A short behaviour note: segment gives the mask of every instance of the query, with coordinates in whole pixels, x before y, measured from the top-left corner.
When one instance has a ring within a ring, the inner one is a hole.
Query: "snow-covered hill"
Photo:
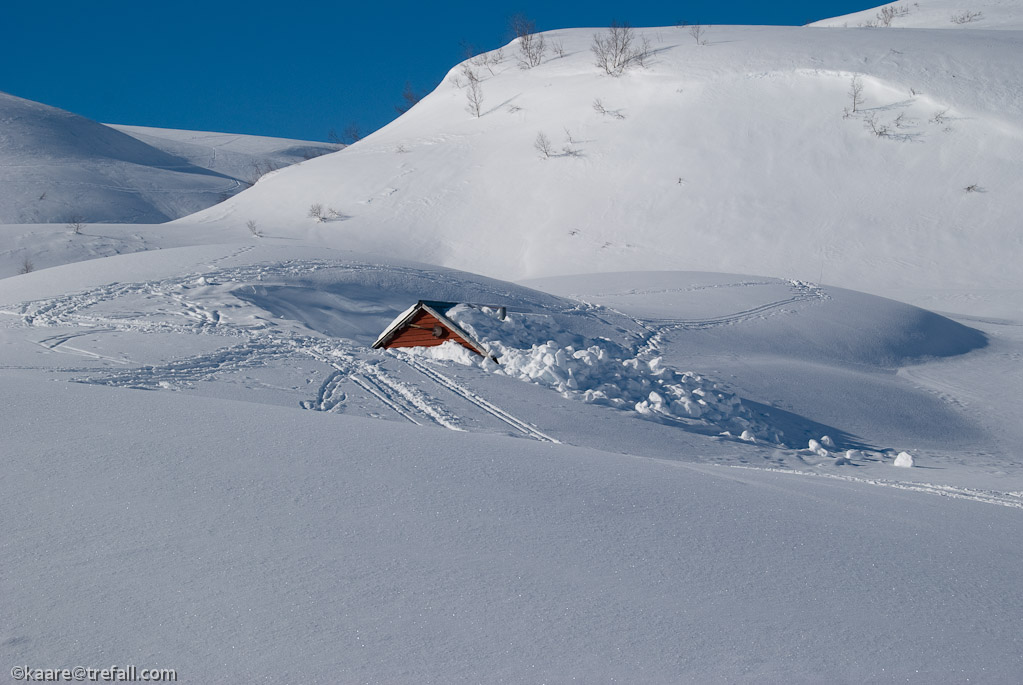
[[[508,278],[635,269],[706,269],[826,282],[869,292],[898,295],[908,288],[1022,288],[1023,272],[1017,268],[1023,175],[1023,88],[1019,66],[1023,31],[925,31],[717,26],[706,29],[702,46],[683,28],[638,29],[635,37],[649,40],[648,64],[612,78],[595,67],[590,43],[600,29],[551,32],[545,38],[565,49],[531,70],[518,68],[515,44],[475,65],[484,99],[480,118],[467,112],[466,78],[460,67],[406,115],[343,152],[278,174],[227,202],[183,221],[235,232],[250,219],[296,237],[402,255]],[[317,204],[342,219],[319,222],[308,214]],[[540,133],[552,142],[549,159],[534,147]],[[849,93],[854,79],[863,87],[855,113]]]
[[[4,402],[4,463],[0,487],[6,560],[0,579],[0,656],[15,665],[129,663],[141,668],[176,668],[179,682],[417,682],[533,681],[762,682],[1007,680],[1021,668],[1014,630],[1023,601],[1017,580],[1023,463],[1013,456],[1011,427],[994,430],[972,411],[948,401],[962,373],[979,379],[986,394],[970,396],[973,409],[1002,406],[1009,417],[1020,409],[1003,358],[1023,351],[1023,338],[988,323],[989,336],[908,305],[805,283],[710,274],[634,274],[546,281],[546,290],[576,293],[571,299],[426,264],[310,246],[190,246],[87,261],[0,280],[0,397]],[[368,345],[397,312],[419,297],[508,305],[504,322],[482,309],[451,310],[499,351],[502,364],[372,348]],[[894,465],[903,450],[917,461],[914,469]]]
[[[163,224],[0,224],[0,512],[4,558],[0,582],[0,661],[15,669],[133,666],[176,669],[178,682],[647,682],[651,683],[1014,682],[1023,670],[1018,638],[1023,502],[1023,321],[1018,220],[1023,187],[1019,31],[710,27],[699,46],[686,28],[646,29],[648,64],[615,78],[596,72],[588,46],[596,29],[552,32],[566,53],[529,70],[517,68],[513,46],[471,65],[482,78],[483,116],[469,116],[462,70],[397,121],[344,151],[271,173],[252,189],[196,215]],[[245,155],[302,155],[271,140],[104,126],[21,100],[1,149],[23,166],[11,176],[30,184],[56,170],[118,170],[163,189],[169,173],[220,183],[250,164]],[[497,356],[496,362],[451,345],[421,350],[375,350],[370,345],[392,318],[420,298],[462,303],[446,312]],[[953,313],[945,315],[861,291],[906,296]],[[855,76],[865,99],[845,117]],[[549,158],[534,146],[541,131],[552,141]]]
[[[1023,17],[1020,12],[1019,3],[1015,0],[973,0],[964,3],[957,0],[935,0],[915,1],[910,0],[888,4],[847,15],[815,22],[810,26],[827,27],[903,28],[949,29],[954,28],[1023,30]]]
[[[332,145],[246,136],[107,126],[62,110],[0,92],[0,224],[89,222],[160,223],[204,209],[235,194],[269,171],[338,149]]]

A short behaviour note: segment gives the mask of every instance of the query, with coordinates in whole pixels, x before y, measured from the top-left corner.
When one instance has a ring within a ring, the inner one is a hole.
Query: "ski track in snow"
[[[435,424],[451,430],[464,431],[460,418],[447,411],[439,397],[403,381],[388,371],[379,356],[371,361],[361,355],[377,355],[335,339],[316,338],[278,329],[265,320],[243,323],[227,321],[220,309],[210,308],[189,295],[194,288],[257,283],[268,277],[309,275],[326,268],[338,268],[338,262],[307,260],[229,267],[224,265],[254,248],[248,245],[209,262],[211,271],[153,281],[133,283],[113,283],[78,292],[7,307],[8,313],[20,315],[25,325],[36,327],[86,326],[89,333],[117,331],[211,334],[244,338],[246,342],[157,366],[147,366],[75,379],[81,382],[131,388],[175,388],[216,379],[220,375],[301,355],[311,356],[334,369],[318,388],[315,399],[300,402],[303,408],[321,411],[344,411],[348,395],[343,386],[351,383],[395,415],[416,425]],[[610,308],[579,303],[588,314],[614,327],[600,312],[611,312],[639,325],[635,349],[640,355],[656,353],[662,335],[675,329],[704,328],[740,322],[797,302],[828,298],[819,287],[791,280],[792,296],[728,315],[704,319],[639,319]],[[453,395],[525,436],[544,442],[560,442],[421,361],[394,356],[440,391],[439,396]],[[453,275],[405,267],[345,264],[343,268],[350,271],[397,271],[443,283],[460,284]],[[105,316],[94,310],[107,301],[142,297],[148,302],[135,313],[120,311]],[[40,343],[54,350],[81,333],[48,337]],[[101,358],[99,354],[67,347],[68,352]],[[127,365],[126,359],[111,359],[115,363]],[[765,285],[758,281],[738,285]],[[565,311],[580,311],[577,305]]]
[[[462,397],[485,412],[493,416],[527,436],[542,441],[560,444],[558,440],[540,431],[533,426],[498,407],[481,396],[425,364],[406,355],[400,357],[407,365],[456,394]]]
[[[737,324],[751,319],[760,317],[769,312],[802,302],[809,302],[826,300],[830,298],[821,286],[806,282],[793,280],[788,282],[793,296],[787,298],[767,303],[748,309],[721,316],[701,319],[680,319],[636,318],[637,322],[653,331],[641,349],[641,353],[655,353],[659,348],[665,334],[678,330],[698,330]],[[728,287],[738,286],[774,285],[769,282],[744,282],[739,284],[728,284]],[[704,287],[699,289],[722,287],[717,285]]]
[[[50,336],[36,342],[47,349],[83,355],[126,365],[132,362],[68,346],[68,340],[85,335],[114,332],[205,334],[244,338],[244,342],[166,363],[82,376],[74,380],[84,383],[141,389],[175,388],[213,380],[225,374],[247,368],[263,366],[282,359],[310,356],[334,369],[318,388],[315,399],[301,402],[303,408],[329,412],[342,410],[348,397],[342,385],[352,383],[392,413],[416,425],[433,424],[455,431],[464,431],[460,418],[447,411],[438,397],[399,379],[384,367],[382,354],[362,349],[338,339],[324,339],[276,329],[265,323],[240,323],[228,321],[219,311],[189,298],[191,288],[260,281],[262,276],[305,275],[327,267],[337,268],[336,262],[301,261],[278,264],[270,268],[259,265],[220,269],[210,272],[139,283],[113,283],[78,292],[2,308],[5,313],[20,315],[23,325],[30,327],[76,327],[85,329]],[[542,441],[559,442],[447,377],[423,365],[407,365],[443,391],[470,402],[482,412],[495,417],[526,436]],[[109,301],[140,297],[148,301],[144,312],[97,313],[94,309]],[[246,247],[209,262],[213,269],[253,248]],[[354,271],[378,271],[384,268],[354,263],[343,267]],[[458,281],[440,272],[429,276],[454,284]],[[421,279],[423,271],[407,269]]]
[[[940,496],[1014,508],[1023,509],[1023,492],[1005,492],[967,488],[946,485],[872,478],[789,469],[766,468],[746,465],[735,465],[709,464],[715,468],[729,468],[768,472],[807,477],[817,477],[925,493]]]

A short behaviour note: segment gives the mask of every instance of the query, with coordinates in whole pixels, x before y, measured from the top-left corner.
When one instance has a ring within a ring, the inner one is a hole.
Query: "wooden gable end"
[[[387,348],[408,347],[419,347],[438,346],[449,340],[453,340],[477,354],[480,352],[470,343],[426,310],[421,309],[406,323],[387,340],[382,346]]]

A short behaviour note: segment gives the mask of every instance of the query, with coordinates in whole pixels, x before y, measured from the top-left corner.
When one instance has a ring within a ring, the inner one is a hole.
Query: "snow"
[[[1023,597],[1018,578],[1023,508],[1023,328],[1018,235],[1020,172],[1019,3],[991,2],[967,30],[710,27],[703,47],[675,28],[643,30],[657,51],[647,68],[612,79],[594,72],[588,48],[594,30],[558,31],[567,55],[523,71],[506,55],[482,81],[488,109],[478,120],[465,115],[464,92],[448,81],[395,123],[342,151],[274,172],[252,188],[202,213],[165,224],[92,223],[75,235],[62,224],[0,224],[0,375],[4,573],[0,574],[0,653],[7,664],[176,667],[180,682],[1015,682],[1023,668],[1017,630]],[[99,125],[36,104],[4,99],[0,112],[22,112],[7,158],[45,166],[101,157],[142,168],[171,154],[214,178],[234,176],[250,156],[301,156],[301,142]],[[461,303],[447,313],[494,352],[496,363],[453,345],[411,351],[371,349],[381,330],[419,299]],[[851,74],[862,74],[869,111],[889,123],[902,111],[915,122],[888,139],[865,132],[861,115],[842,118]],[[530,146],[539,129],[555,137],[567,127],[577,152],[541,160]],[[894,21],[944,23],[950,4],[935,0]],[[4,184],[0,206],[23,207],[32,194]],[[349,218],[323,223],[306,215],[314,202]],[[96,202],[124,222],[123,207],[108,198]],[[7,166],[12,179],[52,178]],[[625,119],[598,114],[595,97]],[[36,270],[15,276],[26,257]]]
[[[181,217],[210,206],[246,188],[266,172],[336,150],[338,146],[246,136],[125,127],[110,127],[62,110],[0,92],[0,123],[3,145],[0,149],[0,224],[54,223],[63,225],[75,219],[89,223],[158,223]]]
[[[719,26],[707,30],[709,45],[699,47],[683,29],[643,29],[656,53],[648,66],[612,79],[594,69],[590,47],[595,28],[550,32],[548,39],[562,41],[567,54],[529,70],[519,69],[508,46],[493,75],[482,69],[487,112],[477,119],[464,112],[465,92],[454,84],[460,67],[406,115],[341,152],[281,172],[226,202],[181,222],[199,222],[207,232],[236,230],[249,220],[283,226],[290,237],[422,260],[508,279],[627,270],[709,270],[825,283],[903,300],[940,289],[961,294],[1001,290],[1010,297],[1023,291],[1013,249],[1023,181],[1018,31],[925,31]],[[578,154],[541,160],[532,145],[539,130],[562,145],[570,130]],[[861,77],[865,99],[860,112],[844,117],[852,76]],[[346,221],[318,223],[306,216],[314,203],[350,216]],[[865,128],[867,114],[891,129],[887,137],[878,137]],[[598,98],[606,108],[621,109],[624,120],[601,115],[591,106]]]
[[[944,29],[1023,30],[1023,20],[1020,16],[1018,3],[1013,0],[972,0],[968,4],[955,0],[928,0],[924,2],[903,1],[879,6],[875,8],[813,23],[813,27],[857,27],[899,29]],[[884,26],[884,8],[890,8],[892,19]]]
[[[907,468],[915,466],[914,458],[908,452],[900,452],[895,459],[892,466]]]

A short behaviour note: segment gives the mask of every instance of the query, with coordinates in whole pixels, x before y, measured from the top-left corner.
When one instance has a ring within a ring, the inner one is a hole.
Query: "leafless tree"
[[[84,218],[79,215],[74,215],[67,222],[66,226],[72,233],[76,235],[80,234],[84,225]]]
[[[863,95],[863,85],[861,77],[857,74],[852,77],[851,81],[849,94],[852,104],[852,111],[853,113],[857,112],[859,107],[863,104],[864,100]]]
[[[533,68],[541,63],[546,51],[546,43],[543,35],[536,32],[535,22],[522,14],[516,14],[509,19],[509,26],[518,43],[519,53],[519,66],[525,69]]]
[[[253,236],[259,238],[263,237],[263,233],[258,227],[255,220],[250,220],[245,223],[247,228]]]
[[[699,24],[693,24],[688,27],[688,32],[695,40],[698,45],[707,45],[707,40],[703,37],[704,33],[704,27]]]
[[[479,76],[475,70],[466,62],[463,66],[463,74],[467,80],[466,92],[467,104],[466,110],[478,119],[482,114],[483,92]]]
[[[634,66],[642,66],[649,52],[649,43],[643,39],[637,46],[634,32],[628,23],[621,24],[613,21],[608,30],[601,34],[595,34],[590,48],[596,59],[595,64],[609,75],[619,76],[627,69]]]
[[[34,271],[35,267],[30,258],[26,256],[23,260],[18,270],[18,274],[26,274]]]
[[[534,148],[543,155],[544,158],[550,158],[552,152],[551,141],[542,131],[537,134],[534,143]]]
[[[315,203],[310,206],[308,213],[308,217],[313,218],[318,222],[323,222],[325,219],[323,204]]]
[[[408,111],[422,99],[422,94],[415,91],[410,81],[406,81],[402,93],[402,104],[394,106],[398,114],[403,114]]]

